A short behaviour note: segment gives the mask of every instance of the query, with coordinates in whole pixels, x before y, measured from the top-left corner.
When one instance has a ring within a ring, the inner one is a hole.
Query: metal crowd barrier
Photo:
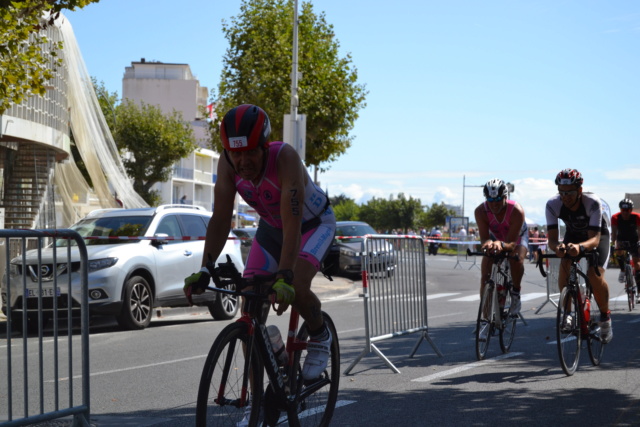
[[[90,414],[89,361],[89,325],[87,263],[87,251],[84,241],[77,232],[70,230],[0,230],[0,247],[4,245],[4,267],[0,271],[3,275],[2,302],[6,310],[6,322],[0,322],[0,336],[4,342],[0,344],[0,427],[21,426],[73,416],[73,426],[89,426]],[[26,310],[12,310],[7,301],[11,301],[16,291],[21,301],[18,306],[24,306],[23,295],[28,294],[27,305],[38,310],[28,314]],[[67,274],[68,280],[59,283],[57,275],[69,272],[80,277],[80,289],[71,286],[71,274]],[[80,333],[73,331],[73,315],[80,308]],[[50,241],[52,260],[43,260],[43,250]],[[52,321],[52,331],[43,332],[43,325],[48,320]],[[71,292],[79,298],[80,305],[71,298]],[[11,258],[18,252],[15,263],[11,264]],[[27,252],[28,246],[35,246],[35,250]],[[18,279],[18,273],[22,273],[22,280]]]
[[[468,270],[470,270],[475,267],[479,269],[481,268],[477,261],[477,256],[467,256],[467,248],[471,249],[471,251],[475,251],[474,247],[480,242],[477,241],[466,240],[466,236],[464,241],[453,241],[449,243],[456,245],[456,264],[454,265],[454,269],[458,267],[462,268],[462,263],[470,263]]]
[[[372,352],[382,359],[387,366],[396,373],[401,373],[379,349],[374,343],[384,340],[413,333],[420,333],[420,337],[408,357],[413,357],[422,341],[427,340],[439,357],[443,355],[430,338],[428,331],[426,266],[426,254],[423,240],[417,236],[369,235],[364,238],[361,251],[363,293],[359,296],[363,297],[365,321],[365,347],[357,358],[350,365],[343,374],[348,375],[364,356]]]
[[[558,306],[557,302],[560,295],[560,291],[558,283],[558,279],[561,259],[555,258],[545,258],[546,268],[546,274],[547,294],[545,302],[535,311],[537,315],[547,303],[550,303],[556,307]],[[583,258],[580,262],[580,266],[584,272],[586,271],[587,265],[586,259]]]

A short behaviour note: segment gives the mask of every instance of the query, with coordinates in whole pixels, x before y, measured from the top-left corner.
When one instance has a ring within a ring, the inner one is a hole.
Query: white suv
[[[165,205],[155,208],[125,209],[108,209],[95,211],[70,227],[84,237],[107,237],[103,239],[85,239],[88,255],[88,281],[90,314],[113,315],[122,327],[128,329],[142,329],[149,325],[155,307],[172,307],[189,306],[183,292],[184,278],[200,269],[205,240],[162,239],[169,237],[204,237],[211,213],[199,207],[180,205]],[[53,274],[57,274],[58,307],[61,313],[66,311],[68,287],[67,241],[61,239],[55,242],[57,246],[57,267],[53,267],[53,250],[49,248],[42,249],[40,272],[38,272],[38,250],[27,251],[24,269],[21,255],[11,261],[8,283],[11,287],[12,320],[20,327],[22,319],[22,292],[23,274],[26,269],[28,322],[29,330],[38,330],[38,275],[41,275],[43,290],[43,320],[51,319],[53,306]],[[238,311],[237,298],[212,292],[194,296],[194,304],[207,306],[214,319],[232,319]],[[74,246],[71,251],[71,279],[73,310],[80,312],[80,261],[75,241],[71,241]],[[216,263],[225,261],[228,254],[240,272],[244,270],[239,240],[229,239]],[[2,279],[2,310],[7,315],[7,276]],[[115,236],[142,236],[159,238],[146,240],[118,240]]]

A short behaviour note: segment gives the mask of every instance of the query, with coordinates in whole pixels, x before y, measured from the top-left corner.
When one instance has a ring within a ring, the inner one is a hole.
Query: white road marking
[[[480,296],[478,294],[474,294],[474,295],[457,298],[449,300],[449,301],[454,302],[476,302],[480,300]]]
[[[447,297],[458,295],[460,294],[460,292],[456,292],[454,293],[441,293],[430,295],[428,293],[427,297],[427,300],[429,300]]]
[[[412,380],[414,382],[429,382],[440,378],[457,374],[461,372],[483,366],[503,359],[515,357],[525,354],[521,352],[517,352],[515,353],[509,353],[498,356],[494,358],[472,363],[445,371]]]

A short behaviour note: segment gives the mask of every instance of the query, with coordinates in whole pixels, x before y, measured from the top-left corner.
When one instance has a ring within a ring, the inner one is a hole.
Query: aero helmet
[[[220,134],[223,146],[225,150],[234,151],[246,151],[265,146],[271,130],[269,118],[265,111],[255,105],[247,104],[243,104],[232,109],[226,113],[220,125]]]
[[[486,183],[484,186],[483,191],[485,198],[489,198],[504,197],[507,195],[507,188],[503,180],[495,178]]]
[[[633,201],[627,198],[624,199],[619,202],[619,208],[622,209],[633,209],[634,205]]]
[[[583,185],[583,178],[580,172],[575,169],[571,169],[567,168],[558,173],[555,180],[555,185],[575,185],[579,187]]]

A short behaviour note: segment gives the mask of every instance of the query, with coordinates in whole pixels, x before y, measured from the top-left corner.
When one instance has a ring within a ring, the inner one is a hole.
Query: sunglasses
[[[569,196],[573,197],[573,196],[577,195],[578,191],[576,190],[573,190],[569,191],[559,191],[559,194],[562,196]]]
[[[622,206],[621,211],[631,211],[631,208],[629,207],[623,207]]]
[[[498,196],[500,197],[488,197],[485,199],[489,202],[498,202],[503,200],[505,198],[502,196]]]

